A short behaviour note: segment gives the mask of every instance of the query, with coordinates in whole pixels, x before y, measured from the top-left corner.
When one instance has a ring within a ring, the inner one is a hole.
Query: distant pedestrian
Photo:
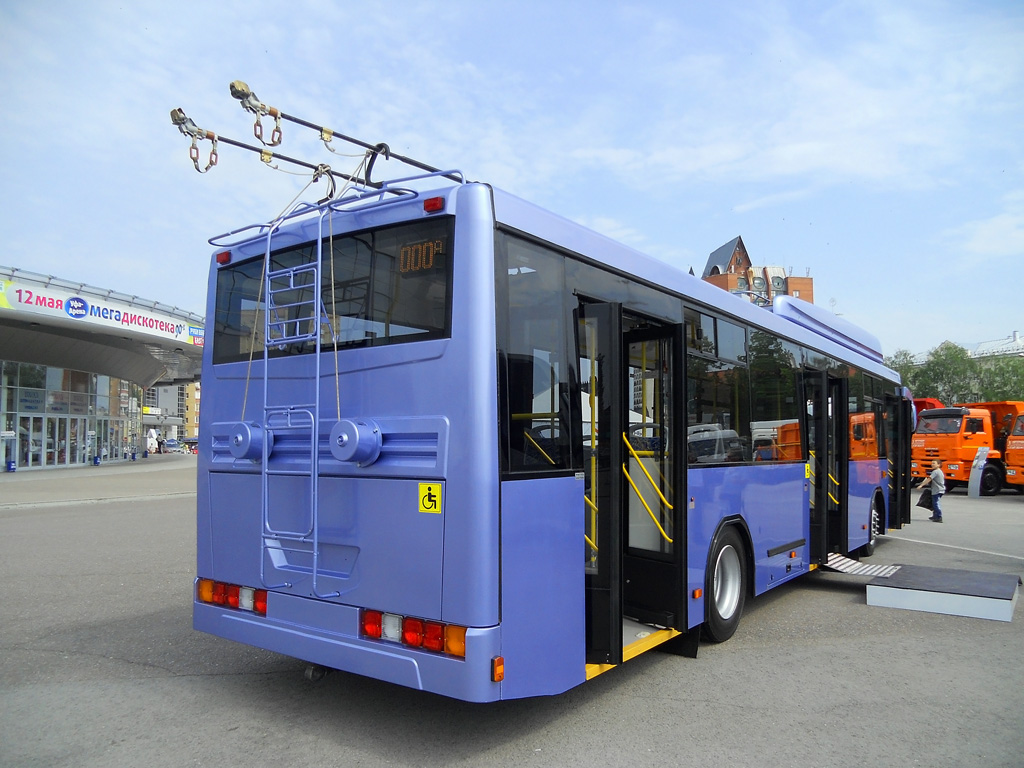
[[[941,467],[941,462],[934,459],[931,465],[931,469],[926,482],[922,484],[922,490],[930,489],[932,494],[932,504],[933,514],[929,519],[935,522],[943,523],[940,503],[940,499],[945,491],[945,482],[943,473]]]

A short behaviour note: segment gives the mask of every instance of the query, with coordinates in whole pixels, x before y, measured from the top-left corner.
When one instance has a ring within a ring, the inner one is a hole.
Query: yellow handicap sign
[[[419,483],[419,511],[423,513],[427,513],[442,514],[442,483]]]

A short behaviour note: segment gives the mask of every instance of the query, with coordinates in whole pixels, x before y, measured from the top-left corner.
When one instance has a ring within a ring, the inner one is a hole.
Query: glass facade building
[[[6,470],[78,466],[100,462],[131,460],[142,448],[142,389],[128,380],[73,369],[0,360],[0,466]]]

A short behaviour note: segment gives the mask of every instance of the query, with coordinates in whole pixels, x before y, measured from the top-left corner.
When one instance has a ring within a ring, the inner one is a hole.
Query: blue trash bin
[[[6,472],[16,472],[16,462],[13,460],[8,460],[6,463]]]
[[[98,456],[94,456],[93,459],[93,465],[96,466],[100,465],[100,457]]]

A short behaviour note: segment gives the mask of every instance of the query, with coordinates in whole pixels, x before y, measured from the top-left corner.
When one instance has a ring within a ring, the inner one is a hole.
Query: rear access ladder
[[[292,583],[267,584],[265,569],[267,559],[286,563],[311,557],[312,593],[319,598],[337,597],[339,592],[321,593],[318,588],[319,564],[319,449],[322,333],[326,325],[331,339],[335,339],[335,331],[322,300],[321,277],[324,217],[331,214],[331,208],[321,209],[315,261],[295,266],[273,269],[271,259],[273,235],[277,227],[271,227],[266,236],[266,249],[263,278],[266,289],[263,355],[263,426],[268,438],[263,441],[261,504],[262,512],[262,535],[261,578],[268,589],[290,587]],[[313,343],[312,397],[308,403],[271,403],[270,350],[291,345]],[[275,529],[271,519],[271,486],[274,477],[299,477],[308,481],[309,514],[303,525]],[[290,445],[289,455],[297,460],[272,469],[269,459],[275,441]],[[302,459],[308,452],[308,463]]]

